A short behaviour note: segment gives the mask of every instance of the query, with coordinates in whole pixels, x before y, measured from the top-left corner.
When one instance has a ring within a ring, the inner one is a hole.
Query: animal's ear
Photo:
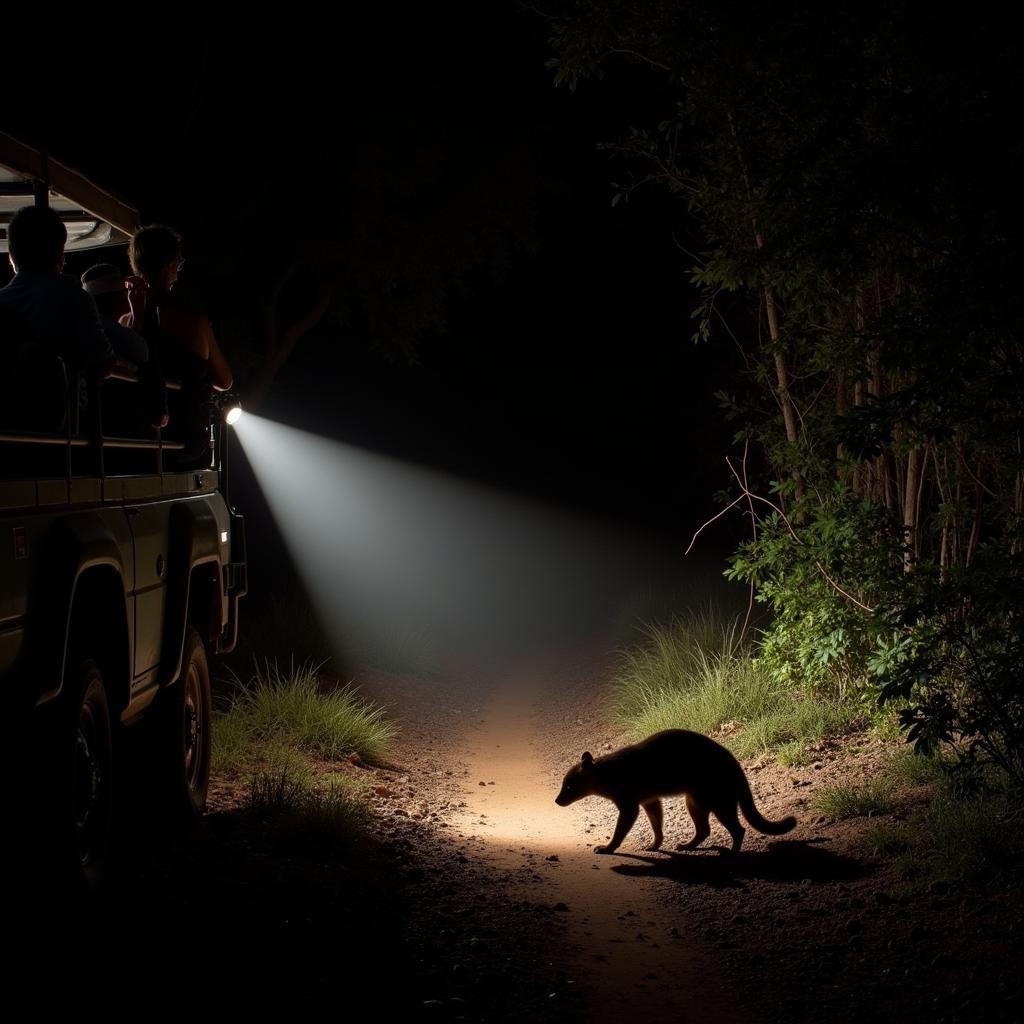
[[[590,767],[593,763],[593,755],[589,752],[584,752],[581,759],[581,762],[584,767]]]

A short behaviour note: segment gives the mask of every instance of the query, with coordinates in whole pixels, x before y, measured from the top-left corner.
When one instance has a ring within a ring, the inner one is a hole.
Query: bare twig
[[[615,48],[608,51],[607,55],[621,55],[630,56],[640,61],[665,72],[671,71],[670,67],[634,50],[626,48]]]
[[[804,543],[799,537],[785,513],[778,505],[761,495],[751,492],[733,465],[731,460],[727,457],[726,462],[743,493],[753,501],[761,502],[777,513],[795,541],[803,547]],[[838,584],[828,572],[819,560],[815,559],[814,564],[823,577],[835,591],[855,605],[868,613],[874,613],[874,607],[865,604]]]
[[[723,516],[744,499],[744,495],[741,495],[705,522],[695,531],[687,548],[683,555],[689,555],[698,537],[703,531],[706,528]]]

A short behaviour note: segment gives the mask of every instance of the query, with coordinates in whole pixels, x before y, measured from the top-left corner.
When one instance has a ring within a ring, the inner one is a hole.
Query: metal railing
[[[166,438],[160,428],[152,428],[156,437],[114,436],[103,432],[103,392],[106,384],[140,385],[138,371],[130,364],[118,362],[112,373],[102,380],[88,382],[88,409],[90,424],[88,432],[83,434],[79,428],[77,379],[66,382],[64,428],[61,433],[0,427],[0,445],[21,447],[29,450],[33,448],[64,448],[67,454],[64,469],[68,480],[79,476],[107,477],[106,452],[150,451],[155,454],[155,473],[165,473],[164,452],[183,452],[187,446],[184,441]],[[88,467],[78,473],[71,454],[77,450],[86,450],[92,454]],[[211,469],[216,439],[212,416],[209,431]],[[164,382],[169,393],[181,392],[182,386],[179,381],[168,380]],[[128,472],[116,475],[140,475]],[[126,402],[121,409],[129,408]]]

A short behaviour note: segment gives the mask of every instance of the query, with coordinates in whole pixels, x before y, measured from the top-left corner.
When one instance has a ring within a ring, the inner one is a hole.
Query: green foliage
[[[352,685],[329,688],[318,676],[319,666],[307,662],[282,671],[275,662],[264,662],[246,684],[238,680],[225,708],[216,715],[214,734],[214,764],[219,770],[237,766],[256,752],[285,747],[327,759],[340,760],[354,752],[369,760],[380,759],[398,728],[385,717],[385,710],[363,699]]]
[[[614,720],[638,739],[667,728],[683,728],[714,735],[739,757],[752,757],[784,747],[783,757],[792,763],[806,745],[848,731],[857,719],[857,709],[849,702],[817,697],[779,682],[757,664],[748,645],[737,645],[737,625],[707,612],[660,626],[650,625],[639,642],[626,649],[611,691],[611,712]]]
[[[301,834],[306,840],[350,839],[358,830],[366,811],[354,794],[357,787],[342,776],[323,772],[322,759],[336,760],[353,751],[367,758],[382,756],[396,728],[383,718],[383,710],[361,700],[350,686],[323,691],[315,664],[292,665],[286,674],[274,663],[263,663],[247,684],[236,681],[235,691],[215,716],[213,757],[215,771],[239,776],[247,785],[244,808],[289,834]]]
[[[1024,290],[1024,219],[1020,215],[1024,152],[1016,114],[1024,100],[1013,26],[999,16],[966,23],[956,12],[936,10],[923,22],[911,4],[863,5],[837,13],[825,6],[756,9],[733,0],[707,5],[695,0],[556,0],[550,10],[557,79],[572,86],[621,62],[633,62],[653,85],[632,126],[611,147],[630,171],[615,193],[654,183],[682,197],[704,242],[691,278],[703,293],[694,337],[707,342],[725,332],[742,350],[747,370],[722,402],[746,448],[726,501],[739,504],[753,533],[734,558],[729,576],[750,582],[775,616],[763,635],[757,667],[773,683],[819,697],[869,699],[878,692],[921,751],[953,748],[959,789],[979,788],[985,762],[1024,782],[1024,585],[1020,566],[1024,540]]]
[[[794,514],[801,519],[798,537],[780,513],[774,512],[760,520],[757,538],[741,545],[726,575],[755,585],[758,600],[770,606],[775,615],[762,640],[759,661],[763,668],[781,683],[844,698],[848,687],[867,684],[868,676],[866,662],[876,643],[877,623],[848,594],[864,605],[875,600],[878,593],[891,587],[894,574],[890,531],[886,511],[854,496],[840,483],[826,493],[802,500]]]
[[[927,754],[944,747],[955,754],[954,776],[961,791],[981,788],[985,764],[995,764],[1019,784],[1024,781],[1024,662],[1024,577],[1021,557],[1007,554],[1002,543],[985,547],[972,567],[954,571],[941,583],[921,573],[909,581],[900,604],[884,611],[893,631],[872,666],[882,682],[882,700],[906,702],[900,718],[916,748]]]

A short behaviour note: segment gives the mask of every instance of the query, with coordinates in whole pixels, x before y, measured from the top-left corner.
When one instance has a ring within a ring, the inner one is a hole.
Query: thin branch
[[[621,55],[630,56],[657,69],[668,72],[672,70],[670,67],[634,50],[625,48],[615,48],[607,51],[606,56],[613,55]]]
[[[743,487],[748,497],[749,511],[751,519],[751,526],[754,542],[757,542],[757,520],[752,501],[749,495],[749,490],[747,472],[747,459],[749,443],[749,438],[745,438],[744,450],[742,464]],[[744,621],[737,642],[737,646],[742,642],[746,634],[752,615],[755,596],[755,585],[753,579],[749,583],[748,606]]]
[[[727,506],[721,510],[705,522],[695,531],[687,548],[684,552],[684,556],[689,555],[699,535],[709,526],[723,516],[738,504],[742,502],[745,496],[741,494]]]
[[[749,490],[737,472],[728,456],[726,462],[738,484],[750,499],[761,502],[769,507],[777,513],[795,541],[803,547],[804,543],[795,531],[790,521],[781,508],[770,500]],[[828,572],[819,560],[815,559],[814,564],[823,577],[835,591],[855,605],[868,613],[873,613],[875,608],[865,604],[838,584]]]

